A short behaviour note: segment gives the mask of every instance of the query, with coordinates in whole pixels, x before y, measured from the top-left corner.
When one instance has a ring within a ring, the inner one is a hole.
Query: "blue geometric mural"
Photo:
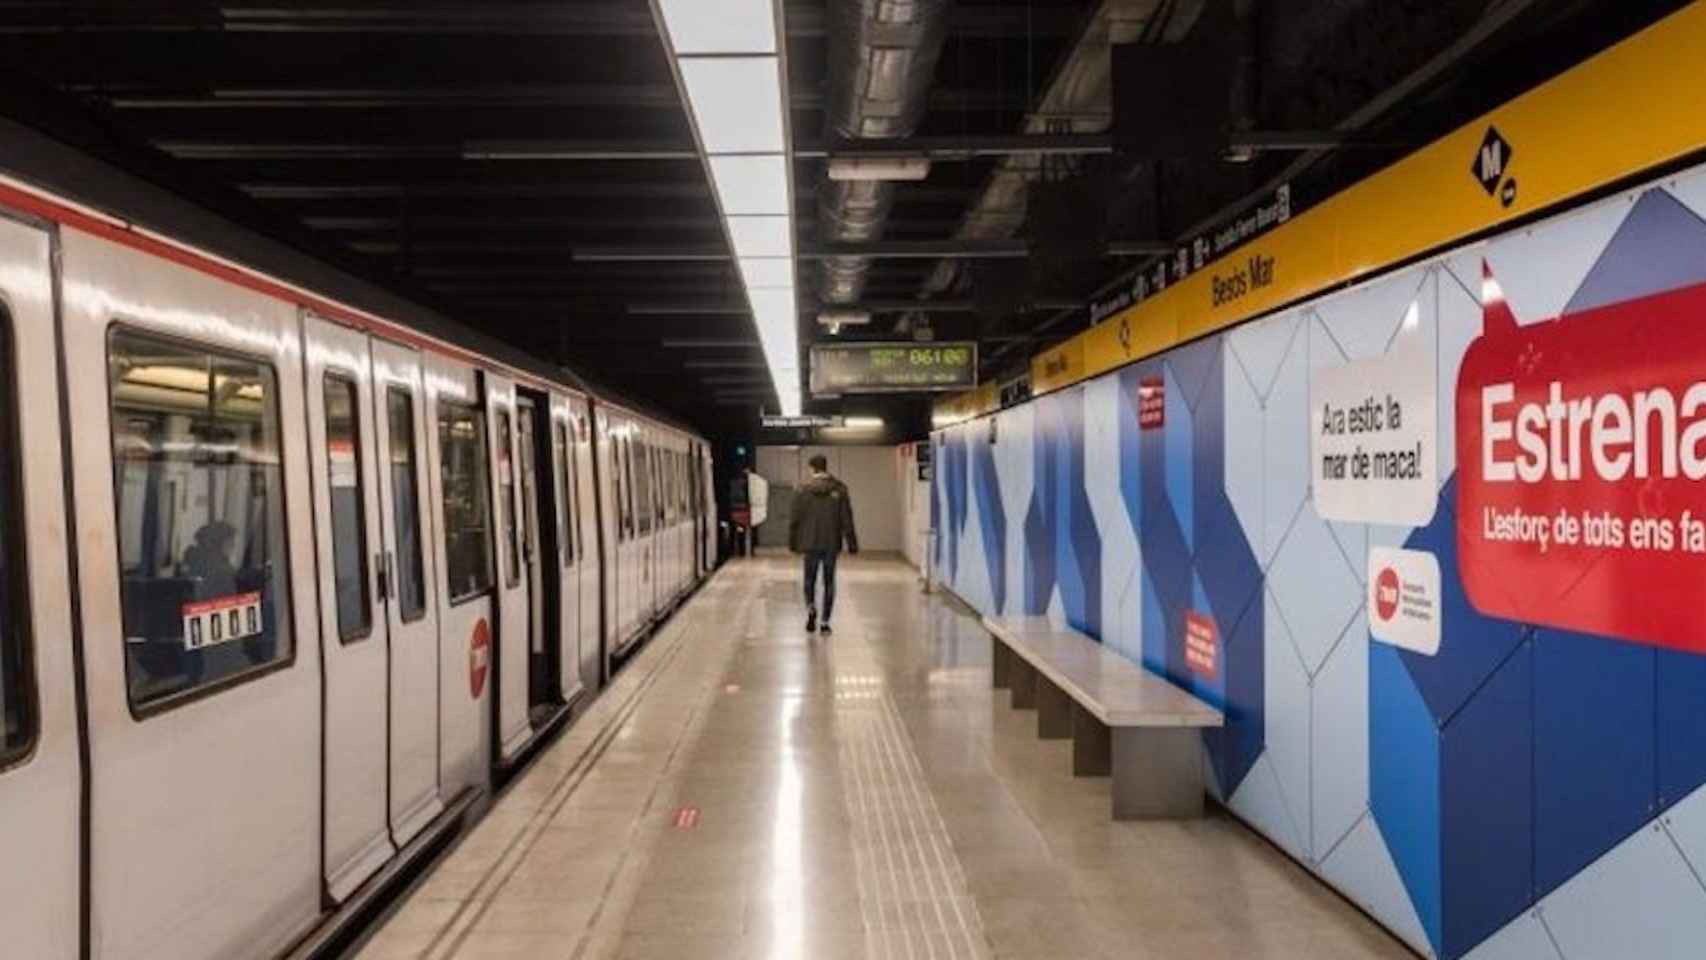
[[[1166,352],[997,415],[996,434],[1031,451],[1021,477],[1011,455],[993,456],[983,419],[945,429],[939,474],[950,568],[972,511],[986,558],[973,583],[964,569],[948,569],[948,586],[975,587],[983,613],[1043,613],[1057,606],[1072,625],[1101,640],[1104,627],[1121,630],[1116,649],[1225,710],[1226,727],[1203,738],[1221,801],[1423,953],[1456,960],[1700,959],[1706,944],[1706,657],[1484,616],[1472,607],[1460,580],[1454,442],[1456,370],[1481,328],[1480,263],[1489,261],[1519,307],[1546,302],[1565,313],[1706,281],[1706,172],[1695,170],[1659,185],[1630,192]],[[1311,375],[1321,367],[1382,354],[1406,310],[1415,310],[1435,355],[1441,468],[1435,515],[1419,529],[1329,521],[1317,515],[1308,484]],[[1439,565],[1440,646],[1433,656],[1385,644],[1367,633],[1366,551],[1378,545],[1431,553]],[[1202,672],[1185,663],[1186,617],[1210,620],[1219,646],[1216,669]],[[1099,476],[1085,476],[1086,423],[1118,456],[1097,455]],[[1160,422],[1140,421],[1140,391],[1163,392]],[[1103,623],[1103,590],[1124,591],[1108,601],[1120,621]],[[1006,580],[1023,575],[1021,589],[1010,599]]]

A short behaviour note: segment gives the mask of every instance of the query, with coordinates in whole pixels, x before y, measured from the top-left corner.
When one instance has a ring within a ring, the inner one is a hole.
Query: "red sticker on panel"
[[[1484,614],[1694,652],[1706,652],[1700,585],[1706,576],[1706,344],[1706,283],[1596,307],[1520,326],[1489,267],[1483,266],[1483,333],[1471,344],[1460,367],[1455,393],[1459,574],[1470,604]]]
[[[1188,609],[1185,613],[1184,657],[1187,668],[1206,679],[1212,680],[1218,675],[1218,638],[1216,626],[1211,617]]]
[[[469,681],[471,697],[476,700],[482,695],[489,670],[491,635],[486,619],[482,618],[476,624],[471,635],[469,651]]]
[[[1138,391],[1138,421],[1141,429],[1150,430],[1163,427],[1165,423],[1165,382],[1163,377],[1145,377],[1140,381]]]

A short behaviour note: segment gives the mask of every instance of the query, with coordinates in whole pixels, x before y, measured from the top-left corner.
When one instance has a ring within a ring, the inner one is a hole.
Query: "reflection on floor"
[[[362,949],[363,960],[398,958],[1133,958],[1409,958],[1409,951],[1239,824],[1220,814],[1192,823],[1113,823],[1108,780],[1070,777],[1069,742],[1037,740],[1034,714],[1015,712],[988,685],[989,640],[970,615],[920,590],[915,573],[898,562],[844,558],[834,635],[806,636],[793,562],[771,556],[728,566],[682,610],[581,719],[522,777]]]

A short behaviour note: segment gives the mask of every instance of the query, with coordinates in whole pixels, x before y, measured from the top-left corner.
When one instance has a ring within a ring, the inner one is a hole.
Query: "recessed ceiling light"
[[[725,216],[754,215],[785,215],[789,213],[789,195],[786,162],[781,154],[769,155],[729,155],[708,157],[714,183]]]
[[[658,0],[658,5],[669,33],[671,45],[676,54],[776,53],[777,49],[777,23],[773,0]]]
[[[679,61],[684,84],[706,153],[781,153],[785,148],[778,57],[727,57],[683,58]]]

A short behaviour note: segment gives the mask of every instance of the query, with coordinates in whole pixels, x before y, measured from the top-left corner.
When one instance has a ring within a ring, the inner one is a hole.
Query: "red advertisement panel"
[[[1456,387],[1457,533],[1461,578],[1471,604],[1485,614],[1695,652],[1706,652],[1706,345],[1706,285],[1680,288],[1519,327],[1491,272],[1484,267],[1484,330],[1465,355]]]

